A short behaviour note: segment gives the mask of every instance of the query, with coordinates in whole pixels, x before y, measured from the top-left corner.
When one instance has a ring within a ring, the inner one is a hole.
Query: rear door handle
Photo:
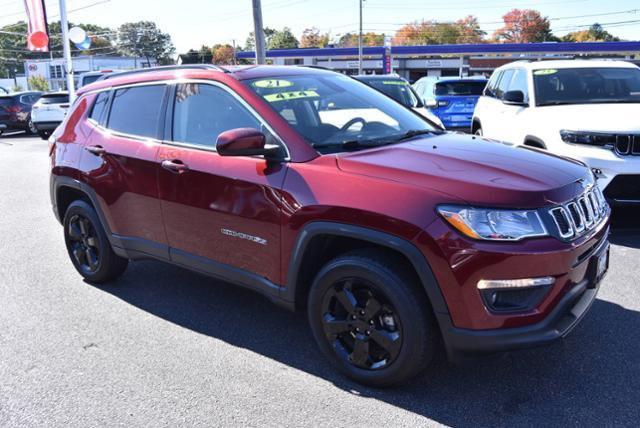
[[[98,145],[94,146],[89,146],[85,148],[87,151],[97,156],[101,156],[105,154],[106,152],[106,150],[101,146]]]
[[[179,174],[186,172],[189,170],[188,166],[183,163],[182,161],[178,160],[166,160],[162,161],[161,166],[165,169],[169,170],[171,172]]]

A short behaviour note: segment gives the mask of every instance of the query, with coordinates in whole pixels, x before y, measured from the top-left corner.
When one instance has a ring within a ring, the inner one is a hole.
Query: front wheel
[[[77,200],[72,203],[67,210],[63,220],[65,241],[69,256],[77,271],[89,282],[98,283],[108,282],[117,278],[123,273],[127,266],[128,260],[117,256],[112,249],[105,232],[93,207],[83,200]]]
[[[481,136],[483,136],[483,132],[481,127],[479,127],[474,131],[474,135]]]
[[[41,139],[46,140],[50,137],[50,132],[44,131],[39,131],[38,134],[39,135]]]
[[[309,293],[308,304],[308,316],[314,337],[324,355],[345,375],[363,384],[380,387],[401,383],[419,374],[432,360],[437,343],[436,323],[425,295],[412,277],[405,275],[407,265],[375,249],[348,253],[327,263],[318,274]]]

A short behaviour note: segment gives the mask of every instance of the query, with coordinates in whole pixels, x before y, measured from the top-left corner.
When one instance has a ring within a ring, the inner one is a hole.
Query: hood
[[[533,149],[460,134],[445,134],[437,136],[418,138],[404,143],[351,153],[344,153],[337,156],[338,167],[345,172],[401,182],[431,189],[459,198],[472,205],[517,208],[535,208],[566,201],[583,192],[583,185],[592,181],[592,174],[583,164]]]
[[[587,104],[535,107],[537,120],[544,120],[547,126],[551,126],[557,130],[608,132],[640,132],[640,122],[632,119],[640,116],[640,103],[630,103],[626,104]]]

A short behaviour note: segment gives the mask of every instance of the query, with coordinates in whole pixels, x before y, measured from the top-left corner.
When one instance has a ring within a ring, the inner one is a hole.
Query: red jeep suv
[[[436,130],[419,115],[364,84],[346,76],[318,68],[261,66],[228,67],[191,65],[122,73],[82,88],[71,112],[51,138],[51,196],[54,212],[63,225],[66,245],[75,268],[88,282],[111,282],[124,272],[129,260],[155,258],[255,290],[288,309],[305,308],[314,336],[323,354],[342,372],[361,383],[378,386],[401,382],[418,374],[438,351],[457,358],[545,344],[568,334],[590,308],[608,266],[608,227],[610,211],[589,170],[583,164],[532,149]]]

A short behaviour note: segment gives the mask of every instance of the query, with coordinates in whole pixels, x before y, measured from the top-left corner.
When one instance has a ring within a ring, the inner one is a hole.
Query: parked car
[[[0,87],[0,94],[9,94],[10,92],[6,88],[2,87]]]
[[[361,383],[382,387],[415,377],[438,353],[448,353],[452,358],[546,344],[567,335],[589,310],[608,265],[608,228],[610,211],[588,168],[581,163],[523,147],[515,147],[474,136],[441,132],[398,103],[370,87],[336,72],[302,67],[258,66],[220,68],[209,65],[190,65],[126,73],[80,91],[72,110],[52,136],[50,191],[54,213],[62,223],[70,261],[88,283],[114,282],[125,270],[129,261],[152,257],[252,289],[287,308],[305,310],[320,351],[342,372]],[[324,120],[324,112],[342,111],[347,120],[340,128]]]
[[[33,105],[31,114],[33,123],[39,136],[43,139],[48,139],[51,134],[62,122],[68,111],[69,107],[69,96],[68,92],[44,93],[37,102]]]
[[[109,70],[105,69],[105,70],[87,72],[79,74],[77,84],[78,88],[80,88],[103,78],[104,77],[117,72],[113,70]]]
[[[31,112],[33,104],[40,98],[41,92],[19,92],[8,95],[0,95],[0,134],[9,130],[23,130],[30,134],[35,134],[37,131],[31,119]]]
[[[420,97],[406,80],[397,76],[389,75],[357,75],[355,78],[384,93],[407,107],[412,109],[440,128],[445,130],[445,127],[439,117],[438,117],[425,107],[424,103]]]
[[[447,130],[469,131],[476,103],[483,91],[487,81],[484,77],[467,77],[463,78],[453,77],[445,77],[435,80],[429,76],[417,81],[414,85],[415,90],[423,99],[430,111],[440,118]]]
[[[518,62],[498,68],[493,74],[487,87],[476,108],[472,131],[491,138],[545,149],[559,155],[579,159],[592,167],[598,178],[597,182],[609,201],[614,204],[640,204],[640,122],[634,118],[640,117],[640,69],[633,64],[621,61],[595,60],[566,60],[562,61]]]

